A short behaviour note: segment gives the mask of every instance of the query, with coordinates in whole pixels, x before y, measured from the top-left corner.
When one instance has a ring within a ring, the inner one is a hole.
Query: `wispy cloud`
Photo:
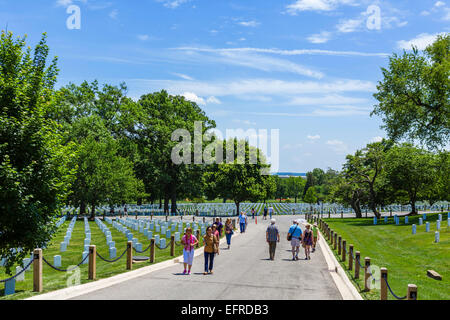
[[[335,139],[333,140],[328,140],[326,143],[335,153],[340,154],[348,154],[349,152],[349,148],[343,141]]]
[[[311,49],[300,49],[286,50],[274,48],[253,48],[249,47],[243,48],[212,48],[190,47],[179,47],[173,49],[178,50],[188,51],[209,52],[245,52],[264,53],[282,55],[286,56],[307,55],[319,55],[342,56],[350,56],[381,57],[385,58],[391,55],[388,53],[371,53],[355,51],[335,51],[331,50]]]
[[[193,80],[195,79],[185,74],[177,73],[172,73],[172,74],[177,76],[183,79],[192,81]]]
[[[162,2],[165,7],[173,9],[177,8],[181,5],[190,1],[191,0],[157,0],[158,2]]]
[[[323,73],[312,68],[298,64],[288,60],[255,53],[250,51],[244,50],[211,49],[191,48],[178,48],[176,49],[185,51],[183,57],[184,59],[188,58],[204,62],[208,61],[217,64],[226,64],[246,67],[263,71],[270,72],[274,71],[292,73],[314,78],[319,79],[324,77]]]
[[[249,20],[251,21],[242,21],[237,23],[240,25],[246,27],[256,27],[260,25],[260,23],[254,20]]]
[[[400,49],[411,50],[413,45],[419,49],[419,50],[423,50],[429,45],[433,43],[439,35],[443,35],[446,33],[439,33],[433,34],[423,33],[410,40],[402,40],[397,42],[397,47]]]
[[[318,34],[313,34],[307,38],[308,41],[315,44],[320,44],[328,42],[331,38],[332,33],[330,32],[324,31]]]
[[[296,15],[301,12],[306,11],[330,11],[334,10],[341,5],[357,5],[356,1],[352,0],[298,0],[293,3],[286,6],[286,13],[293,15]]]
[[[130,83],[136,88],[149,89],[163,88],[175,94],[180,94],[184,92],[195,92],[201,96],[213,96],[217,97],[228,96],[281,96],[283,97],[290,96],[294,97],[300,94],[321,94],[328,95],[336,93],[349,92],[375,92],[376,88],[375,83],[369,81],[345,79],[328,82],[324,81],[288,81],[276,79],[258,78],[252,78],[248,79],[244,79],[225,81],[195,81],[144,79],[129,79],[125,82]]]

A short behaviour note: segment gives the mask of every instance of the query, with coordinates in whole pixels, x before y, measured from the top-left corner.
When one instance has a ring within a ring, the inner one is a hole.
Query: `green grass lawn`
[[[43,257],[53,265],[53,255],[62,255],[62,268],[66,270],[69,266],[78,264],[82,259],[82,253],[84,246],[84,239],[85,237],[83,220],[78,220],[75,224],[70,242],[66,252],[60,253],[60,244],[63,240],[70,221],[66,221],[59,229],[52,240],[47,249],[43,250]],[[49,267],[43,262],[43,293],[65,288],[67,287],[67,281],[73,276],[73,272],[59,272]],[[27,271],[25,277],[25,281],[16,282],[16,294],[12,295],[4,296],[4,285],[0,285],[0,300],[5,299],[11,300],[24,299],[32,296],[38,293],[32,292],[33,288],[32,278],[33,274],[31,266],[31,271]],[[108,263],[103,261],[97,256],[96,270],[98,280],[126,272],[126,253],[121,259],[113,263]],[[89,222],[91,233],[91,244],[96,246],[97,252],[108,260],[109,258],[109,249],[108,249],[105,236],[95,222]],[[112,238],[115,243],[118,257],[123,253],[126,248],[127,240],[125,235],[118,231],[110,224],[104,222],[111,232]],[[163,250],[155,248],[155,263],[171,259],[169,247]],[[150,243],[143,234],[134,230],[130,230],[135,238],[138,238],[143,245],[143,251],[147,248]],[[88,264],[80,266],[80,284],[89,282],[88,277]],[[133,270],[144,267],[149,265],[149,262],[133,263]],[[175,245],[175,257],[182,255],[183,246]],[[0,267],[0,279],[4,279],[8,278],[3,267]],[[137,253],[133,251],[133,255],[149,255],[149,251],[142,254]]]
[[[434,242],[438,214],[427,214],[427,219],[422,226],[418,226],[419,216],[409,217],[409,224],[405,226],[403,217],[400,218],[400,225],[395,225],[393,218],[389,218],[388,224],[383,223],[383,219],[378,221],[378,225],[373,225],[373,218],[367,219],[341,219],[337,218],[325,220],[331,228],[347,241],[347,251],[349,243],[354,245],[354,251],[361,251],[361,264],[364,265],[364,257],[371,257],[371,265],[388,268],[388,282],[394,292],[397,296],[406,296],[408,283],[418,285],[418,300],[450,300],[450,231],[447,225],[447,213],[443,213],[443,221],[441,222],[440,239],[439,243]],[[348,272],[348,256],[345,263],[342,263],[341,258],[337,256],[337,252],[333,251],[352,281],[365,299],[379,299],[380,295],[379,290],[372,290],[368,292],[363,292],[364,286],[364,272],[362,269],[359,280],[354,279],[354,271]],[[442,281],[435,280],[427,276],[427,269],[436,270],[442,277]],[[426,221],[430,222],[430,233],[425,232],[425,225]],[[417,234],[412,234],[412,223],[417,225]],[[388,299],[396,299],[391,295],[388,291]]]

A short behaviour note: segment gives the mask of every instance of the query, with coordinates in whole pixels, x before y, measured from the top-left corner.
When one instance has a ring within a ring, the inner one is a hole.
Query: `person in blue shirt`
[[[299,252],[302,233],[302,231],[297,220],[293,220],[293,225],[290,226],[288,233],[287,239],[291,241],[292,253],[293,257],[292,260],[298,260],[298,254]]]
[[[240,232],[243,233],[245,232],[247,221],[247,217],[244,212],[241,212],[239,216]]]

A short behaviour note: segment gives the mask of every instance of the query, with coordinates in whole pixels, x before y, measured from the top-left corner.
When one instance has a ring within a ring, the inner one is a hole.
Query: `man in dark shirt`
[[[276,247],[276,243],[280,241],[280,236],[278,228],[275,225],[276,222],[275,219],[271,219],[271,225],[267,228],[266,235],[266,241],[268,242],[269,246],[269,250],[270,260],[274,260],[275,253]]]

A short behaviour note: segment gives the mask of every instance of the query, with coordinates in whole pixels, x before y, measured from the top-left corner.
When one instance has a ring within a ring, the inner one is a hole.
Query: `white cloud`
[[[183,60],[190,59],[197,61],[208,62],[216,64],[225,64],[241,66],[268,72],[272,72],[274,71],[292,73],[314,78],[319,79],[323,78],[324,74],[311,68],[283,59],[266,55],[257,54],[243,50],[214,49],[188,48],[179,48],[179,50],[184,50]]]
[[[239,123],[249,126],[256,126],[256,122],[253,122],[248,120],[234,119],[233,122],[238,123]]]
[[[416,46],[419,50],[423,50],[429,45],[433,43],[436,39],[438,35],[442,35],[446,33],[441,33],[433,34],[423,33],[410,40],[402,40],[397,42],[397,47],[400,49],[411,50],[412,46]]]
[[[331,105],[338,106],[336,105],[355,104],[366,104],[368,99],[361,98],[347,97],[340,95],[322,95],[319,97],[309,97],[305,96],[295,97],[288,103],[291,105]]]
[[[348,147],[343,141],[337,140],[328,140],[326,143],[335,153],[340,154],[347,154],[348,152]]]
[[[162,2],[165,7],[169,8],[174,9],[185,3],[191,1],[189,0],[157,0],[158,2]]]
[[[361,28],[363,25],[364,20],[357,18],[359,19],[355,19],[341,20],[340,22],[336,27],[339,32],[344,33],[348,33],[353,32]]]
[[[150,36],[149,38],[149,35],[145,35],[147,34],[143,35],[137,35],[137,38],[142,41],[146,41],[149,40]]]
[[[325,43],[329,41],[331,38],[331,32],[328,32],[324,31],[318,34],[314,34],[308,37],[307,40],[312,43],[317,44]]]
[[[356,5],[355,0],[297,0],[297,1],[287,6],[286,5],[287,13],[292,15],[296,15],[300,12],[305,11],[331,11],[336,9],[340,5]]]
[[[172,74],[177,76],[183,79],[187,80],[191,80],[191,81],[195,79],[187,75],[179,73],[172,73]]]
[[[261,24],[260,23],[254,20],[250,20],[252,21],[244,21],[238,22],[239,25],[247,27],[256,27]]]
[[[380,142],[384,139],[380,136],[375,136],[377,137],[373,137],[370,141],[372,143],[376,142]]]
[[[206,105],[206,103],[204,99],[196,95],[195,93],[191,92],[185,92],[181,95],[183,96],[188,100],[197,103],[199,105]]]
[[[153,89],[158,90],[163,88],[174,94],[181,94],[180,90],[184,90],[184,92],[195,92],[201,96],[214,96],[216,97],[229,96],[279,96],[285,97],[290,96],[297,96],[300,94],[319,94],[328,95],[346,92],[367,92],[371,93],[376,90],[376,86],[373,82],[361,80],[353,80],[343,79],[330,82],[320,81],[287,81],[275,79],[259,78],[251,78],[246,79],[219,81],[194,81],[131,79],[125,80],[136,88],[140,88],[143,90]]]
[[[309,135],[308,134],[307,139],[313,142],[318,140],[320,139],[320,135]]]
[[[437,1],[434,6],[435,7],[440,7],[445,6],[445,2],[439,1]]]
[[[320,55],[343,56],[357,56],[374,57],[372,56],[381,57],[388,57],[391,55],[388,53],[369,53],[353,51],[338,51],[315,49],[301,49],[287,50],[272,48],[253,48],[249,47],[241,48],[211,48],[189,47],[179,47],[174,50],[192,51],[205,52],[213,52],[217,53],[224,52],[247,52],[264,53],[281,55],[285,56],[308,55]]]
[[[213,96],[210,96],[207,100],[206,102],[212,104],[221,104],[221,101],[217,98]]]
[[[112,10],[109,14],[109,17],[112,19],[116,19],[119,13],[120,12],[116,9]]]

